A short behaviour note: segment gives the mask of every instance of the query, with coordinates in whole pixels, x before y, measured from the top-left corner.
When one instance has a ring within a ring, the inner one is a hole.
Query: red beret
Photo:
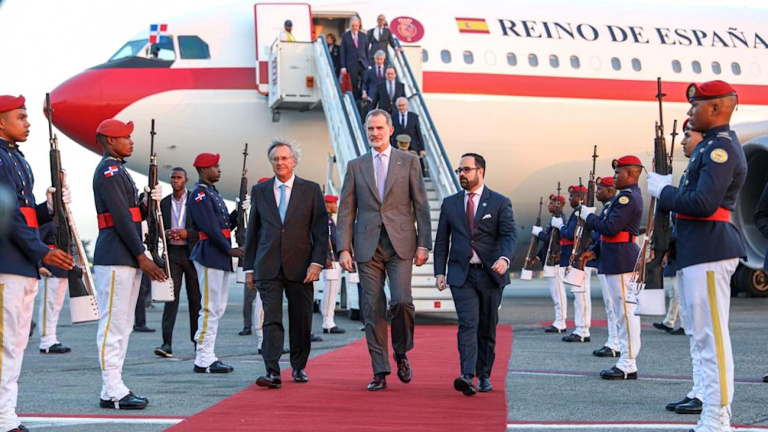
[[[587,189],[585,186],[581,185],[573,185],[568,187],[568,192],[571,193],[575,192],[580,193],[587,193]]]
[[[603,186],[610,187],[614,187],[614,179],[611,175],[611,177],[598,177],[597,180],[597,184]]]
[[[0,98],[0,113],[9,111],[17,109],[26,109],[25,104],[25,98],[21,95],[17,97],[8,95],[2,95]]]
[[[325,195],[324,200],[327,203],[334,203],[338,202],[339,198],[338,196],[332,195]]]
[[[614,159],[612,162],[612,168],[615,169],[620,167],[635,166],[643,167],[642,163],[638,157],[631,155],[627,155],[629,156],[624,156],[618,159]]]
[[[730,84],[720,80],[715,80],[699,84],[695,83],[690,84],[687,90],[686,95],[689,102],[701,100],[707,100],[730,96],[736,96],[737,94]]]
[[[549,200],[554,201],[560,201],[561,203],[565,203],[566,201],[565,197],[561,195],[558,195],[552,194],[549,196]]]
[[[264,177],[260,178],[257,182],[258,183],[262,183],[270,180],[272,178],[270,177]]]
[[[692,129],[689,126],[689,120],[691,119],[686,119],[683,124],[682,127],[683,132],[685,132]]]
[[[109,137],[118,138],[130,136],[134,130],[134,126],[132,120],[127,123],[114,119],[108,119],[101,122],[97,128],[97,133]]]
[[[220,156],[219,154],[205,153],[201,153],[196,157],[194,161],[193,166],[197,168],[207,168],[215,165],[219,162]]]

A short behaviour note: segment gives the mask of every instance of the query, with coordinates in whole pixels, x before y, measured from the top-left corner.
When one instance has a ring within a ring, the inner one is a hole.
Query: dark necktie
[[[380,67],[376,68],[378,69],[378,79],[381,80],[382,80],[383,76],[382,78],[382,68]]]
[[[473,234],[474,226],[474,206],[473,197],[475,194],[470,191],[467,195],[468,199],[466,207],[466,217],[469,229],[470,236],[474,235]]]
[[[406,116],[405,114],[401,114],[401,124],[404,130],[406,127]]]

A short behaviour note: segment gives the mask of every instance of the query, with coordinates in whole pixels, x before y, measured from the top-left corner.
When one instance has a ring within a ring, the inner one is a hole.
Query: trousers
[[[606,279],[606,275],[602,274],[598,274],[598,280],[601,287],[606,313],[607,327],[608,337],[605,346],[612,349],[617,352],[620,351],[620,346],[618,336],[618,326],[617,317],[615,313],[615,301],[610,292],[610,288]]]
[[[195,366],[206,368],[218,360],[214,352],[218,326],[220,320],[226,310],[228,296],[230,272],[206,267],[194,261],[195,268],[197,272],[199,285],[201,289],[201,307],[198,322],[198,329],[195,335],[195,339],[197,343]]]
[[[549,284],[550,294],[554,303],[555,319],[552,324],[555,327],[561,330],[566,329],[567,309],[567,300],[564,283],[563,282],[563,272],[559,266],[555,266],[555,277],[549,278]]]
[[[636,358],[640,350],[641,345],[640,332],[640,317],[635,315],[636,304],[625,302],[627,290],[632,273],[626,273],[622,274],[607,274],[606,278],[613,303],[614,311],[617,321],[619,344],[621,354],[616,366],[626,373],[632,373],[637,371]]]
[[[57,326],[60,314],[68,287],[68,279],[64,278],[48,277],[44,277],[38,282],[39,290],[41,296],[39,308],[39,325],[40,340],[39,349],[46,349],[61,342],[57,338]]]

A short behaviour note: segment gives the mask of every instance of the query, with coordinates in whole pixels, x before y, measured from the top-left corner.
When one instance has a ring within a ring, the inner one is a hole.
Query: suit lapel
[[[462,225],[469,235],[469,225],[466,216],[466,209],[464,204],[465,198],[465,192],[463,189],[454,196],[456,197],[455,201],[457,209],[457,214],[459,214],[462,221],[461,227]]]
[[[363,159],[361,159],[361,169],[366,182],[368,185],[371,192],[377,200],[381,203],[376,185],[376,181],[373,166],[373,150],[369,150],[369,151]]]
[[[293,188],[286,212],[286,215],[284,223],[288,222],[292,214],[298,206],[305,188],[304,187],[304,181],[298,177],[295,177],[294,182]]]
[[[262,188],[263,197],[269,210],[273,217],[276,221],[280,222],[280,218],[276,200],[275,199],[274,192],[275,178],[273,177],[272,181],[267,184],[270,186]]]
[[[390,154],[390,158],[386,183],[385,187],[384,198],[386,198],[393,185],[396,176],[399,175],[400,168],[404,167],[403,166],[403,162],[401,158],[401,152],[393,148]]]
[[[478,206],[476,210],[475,217],[475,227],[482,216],[484,212],[484,208],[487,207],[487,204],[490,197],[490,192],[487,186],[484,189],[482,194],[478,202]]]

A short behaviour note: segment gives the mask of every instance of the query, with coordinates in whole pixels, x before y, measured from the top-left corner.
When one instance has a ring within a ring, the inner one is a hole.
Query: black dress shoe
[[[768,383],[768,374],[764,375],[762,380],[764,383]]]
[[[567,331],[567,328],[563,329],[559,329],[551,325],[550,326],[545,328],[544,331],[547,333],[563,333]]]
[[[600,376],[602,379],[609,380],[636,380],[638,375],[637,372],[627,373],[615,366],[610,369],[601,371]]]
[[[37,325],[35,321],[33,319],[30,326],[29,337],[31,337],[34,335],[34,331],[35,331]]]
[[[69,347],[65,346],[60,343],[57,343],[53,345],[46,349],[40,349],[40,352],[46,354],[62,354],[71,352],[71,349]]]
[[[292,375],[295,382],[300,383],[304,383],[308,382],[308,377],[304,369],[300,369],[298,370],[293,370]]]
[[[597,357],[619,357],[621,353],[611,348],[604,346],[601,348],[593,351],[593,355]]]
[[[150,328],[145,325],[140,327],[135,325],[133,327],[133,331],[136,332],[143,332],[148,333],[155,332],[156,330],[152,328]]]
[[[689,402],[677,405],[674,410],[678,414],[702,414],[703,405],[702,401],[697,398],[695,398],[689,401]]]
[[[662,323],[654,323],[652,324],[654,328],[668,332],[670,332],[674,329]]]
[[[19,426],[13,429],[8,431],[9,432],[30,432],[28,428],[27,428],[22,424],[19,425]]]
[[[172,358],[173,356],[171,345],[163,343],[161,346],[154,349],[154,354],[161,357],[166,358]]]
[[[665,406],[666,410],[674,412],[676,407],[679,405],[689,403],[692,399],[686,396],[683,400],[676,402],[669,403]]]
[[[685,333],[685,329],[682,327],[679,328],[671,331],[669,333],[673,335],[684,335]]]
[[[372,391],[378,391],[383,390],[387,388],[386,377],[384,376],[375,375],[373,379],[367,387],[367,390]]]
[[[346,332],[344,329],[337,327],[339,326],[335,326],[329,329],[323,329],[323,333],[328,334],[342,334]]]
[[[273,389],[277,389],[281,388],[281,379],[279,375],[268,373],[267,375],[259,377],[256,381],[257,386],[269,388]]]
[[[130,393],[118,401],[100,399],[100,408],[123,409],[141,409],[145,408],[148,404],[148,399],[141,397],[137,397],[132,392],[128,392]]]
[[[321,342],[323,341],[322,337],[318,336],[313,333],[311,333],[311,342]]]
[[[247,327],[242,330],[243,331],[238,332],[238,335],[243,336],[253,335],[252,334],[252,329]]]
[[[489,392],[492,390],[492,386],[489,377],[484,377],[484,376],[478,378],[478,391],[481,392]]]
[[[207,367],[202,367],[195,365],[193,369],[195,373],[229,373],[234,371],[234,367],[225,364],[218,360],[213,363]]]
[[[411,368],[407,359],[402,359],[397,362],[398,367],[397,371],[397,375],[401,382],[405,383],[409,383],[412,378],[412,372]]]
[[[591,341],[591,339],[589,336],[585,337],[574,333],[572,334],[564,337],[561,339],[565,342],[582,342],[582,343]]]
[[[454,389],[461,392],[466,396],[471,396],[476,395],[477,391],[474,384],[472,375],[467,374],[454,379]]]

